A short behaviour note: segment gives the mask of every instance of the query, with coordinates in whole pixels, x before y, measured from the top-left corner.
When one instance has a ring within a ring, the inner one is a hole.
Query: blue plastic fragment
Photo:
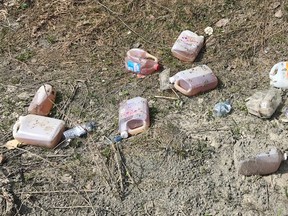
[[[119,135],[118,135],[114,137],[113,140],[114,142],[118,142],[122,141],[123,138]]]
[[[226,102],[220,102],[215,105],[213,111],[214,116],[221,117],[226,116],[231,111],[232,107],[229,101],[224,101]]]

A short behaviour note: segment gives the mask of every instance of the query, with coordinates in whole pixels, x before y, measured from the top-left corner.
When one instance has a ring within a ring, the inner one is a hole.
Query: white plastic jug
[[[171,50],[172,54],[177,58],[183,61],[188,62],[193,62],[197,56],[203,46],[204,42],[204,38],[203,36],[199,36],[195,33],[191,31],[187,30],[184,30],[179,36],[173,46]]]
[[[61,120],[42,116],[31,114],[24,116],[20,116],[18,121],[14,124],[13,129],[13,137],[20,142],[27,144],[48,148],[54,148],[59,142],[63,134],[65,126],[65,121]]]
[[[278,88],[288,89],[288,62],[280,62],[276,64],[272,67],[272,68],[269,74],[270,81],[270,85],[271,85]]]
[[[131,99],[124,101],[120,103],[119,114],[119,131],[121,135],[122,138],[127,138],[129,134],[134,135],[142,132],[148,129],[150,125],[149,108],[148,104],[147,99],[140,97],[136,97]]]

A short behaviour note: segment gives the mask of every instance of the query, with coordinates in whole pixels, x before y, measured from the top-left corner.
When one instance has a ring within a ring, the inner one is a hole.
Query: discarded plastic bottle
[[[174,83],[174,87],[179,91],[185,95],[190,96],[192,96],[198,94],[198,93],[208,91],[215,88],[218,84],[218,80],[216,76],[215,76],[210,68],[206,65],[202,65],[194,68],[182,71],[173,76],[169,79],[171,83]]]
[[[156,57],[141,49],[134,48],[134,49],[129,50],[125,59],[125,66],[127,70],[137,74],[146,75],[148,75],[154,72],[155,71],[159,70],[160,67],[158,63],[158,59]]]
[[[230,112],[232,108],[230,102],[228,101],[224,101],[226,102],[220,102],[215,105],[213,111],[214,116],[221,117],[225,116]]]
[[[93,131],[96,127],[96,123],[92,121],[84,124],[78,125],[73,128],[67,130],[63,132],[64,139],[72,139],[77,137],[81,137],[89,132]]]
[[[270,85],[271,85],[278,88],[288,89],[288,62],[280,62],[276,64],[272,67],[272,68],[269,74],[270,81]]]
[[[31,114],[24,116],[20,116],[18,121],[14,124],[13,129],[13,137],[20,142],[27,144],[48,148],[54,148],[59,142],[62,136],[65,126],[65,122],[62,120]]]
[[[122,138],[127,138],[129,134],[134,135],[142,132],[146,130],[147,130],[150,125],[149,109],[147,100],[143,98],[139,97],[136,97],[129,100],[124,101],[120,103],[119,116],[119,131],[121,135]]]
[[[204,42],[204,38],[203,36],[199,36],[195,33],[191,31],[187,30],[186,30],[181,33],[171,49],[172,54],[177,58],[183,61],[189,62],[193,62],[197,56],[203,46]]]
[[[280,104],[282,100],[281,94],[281,90],[273,88],[272,88],[268,90],[259,91],[253,94],[252,96],[247,99],[246,106],[248,110],[248,112],[261,118],[270,118],[276,110],[277,108]]]
[[[28,113],[38,115],[47,116],[51,110],[53,106],[54,100],[55,102],[56,93],[54,89],[51,85],[47,84],[43,84],[37,91],[28,109]]]
[[[255,175],[267,175],[276,172],[280,166],[280,165],[283,160],[287,160],[287,154],[285,153],[283,154],[280,150],[276,148],[272,148],[269,153],[262,153],[255,156],[257,157],[244,160],[239,162],[239,171],[238,169],[239,174],[246,175],[246,176]]]

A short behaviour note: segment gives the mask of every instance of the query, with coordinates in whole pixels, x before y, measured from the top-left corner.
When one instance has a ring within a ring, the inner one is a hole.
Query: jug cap
[[[175,77],[170,77],[169,80],[170,83],[175,83],[176,81]]]
[[[126,139],[127,137],[128,139],[128,132],[126,131],[122,131],[120,134],[121,137]]]
[[[158,64],[156,64],[152,67],[157,71],[160,69],[160,65]]]

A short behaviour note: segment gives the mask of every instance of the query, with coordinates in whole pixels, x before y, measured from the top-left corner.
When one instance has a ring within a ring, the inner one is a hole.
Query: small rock
[[[270,9],[274,10],[274,9],[278,8],[281,4],[280,2],[275,2],[270,5]]]
[[[219,27],[223,27],[227,25],[229,21],[230,20],[226,18],[224,19],[220,19],[220,20],[216,22],[215,26],[221,28]]]
[[[24,93],[19,94],[17,97],[22,100],[28,100],[30,97],[28,93],[26,92],[22,92]]]
[[[214,34],[213,33],[213,28],[211,27],[206,27],[204,30],[205,34],[210,35]]]
[[[64,174],[61,179],[64,183],[72,183],[73,181],[73,179],[71,175],[69,174]]]
[[[16,91],[17,87],[16,86],[8,85],[7,86],[7,93],[11,93]]]
[[[139,48],[141,45],[142,44],[138,42],[134,44],[133,43],[133,48]]]
[[[6,161],[6,157],[2,154],[0,154],[0,165],[1,165]]]
[[[31,61],[31,63],[36,63],[37,61],[37,59],[36,58],[32,58]]]
[[[281,18],[283,15],[283,13],[281,9],[277,10],[277,11],[274,16],[277,18]]]

